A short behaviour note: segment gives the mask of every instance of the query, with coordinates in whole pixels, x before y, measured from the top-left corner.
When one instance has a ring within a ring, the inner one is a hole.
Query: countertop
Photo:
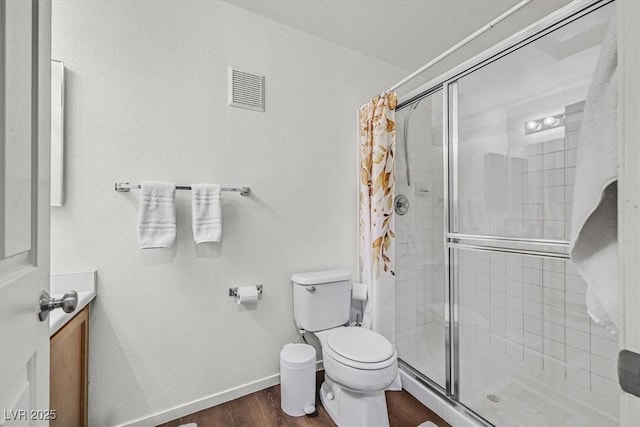
[[[88,272],[57,274],[52,274],[50,284],[50,294],[55,298],[61,298],[69,290],[75,290],[78,294],[78,304],[76,310],[70,313],[66,313],[61,309],[52,310],[49,315],[50,329],[50,337],[52,336],[87,305],[96,298],[97,294],[96,275],[96,271],[90,271]]]

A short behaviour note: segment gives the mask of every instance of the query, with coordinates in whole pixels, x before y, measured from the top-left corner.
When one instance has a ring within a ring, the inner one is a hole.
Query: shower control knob
[[[406,214],[409,210],[409,200],[407,196],[402,194],[395,197],[395,212],[399,215],[401,216]]]
[[[71,290],[65,293],[62,299],[57,300],[51,297],[49,293],[45,290],[42,291],[39,302],[39,309],[38,313],[40,321],[43,321],[47,319],[49,311],[53,310],[57,308],[62,308],[65,313],[71,313],[77,308],[78,300],[78,296],[76,290]]]

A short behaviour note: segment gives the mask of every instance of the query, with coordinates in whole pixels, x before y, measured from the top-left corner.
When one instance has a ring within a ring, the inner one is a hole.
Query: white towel
[[[141,187],[138,228],[138,240],[140,247],[144,249],[153,248],[163,248],[171,246],[174,242],[176,238],[175,186],[173,183],[142,181]]]
[[[604,40],[585,104],[577,150],[572,219],[572,234],[571,257],[575,266],[587,283],[586,301],[588,312],[592,319],[613,334],[617,335],[619,319],[618,285],[617,197],[617,52],[615,16],[613,16]]]
[[[196,243],[217,242],[221,241],[222,224],[220,185],[216,184],[192,184],[192,223],[194,239]]]

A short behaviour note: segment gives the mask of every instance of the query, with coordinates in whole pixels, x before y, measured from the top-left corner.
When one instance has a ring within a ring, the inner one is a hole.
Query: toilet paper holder
[[[233,288],[229,288],[229,296],[237,297],[238,286]],[[262,295],[263,291],[263,285],[261,284],[257,284],[259,285],[255,285],[257,289],[258,293],[258,295]]]

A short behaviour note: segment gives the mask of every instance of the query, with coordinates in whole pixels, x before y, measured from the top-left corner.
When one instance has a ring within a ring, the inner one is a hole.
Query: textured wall
[[[327,268],[356,269],[356,107],[403,76],[407,72],[264,19],[222,2],[99,2],[54,1],[53,8],[53,58],[63,60],[67,68],[66,145],[67,203],[52,210],[52,271],[56,273],[98,269],[99,289],[90,324],[90,424],[110,426],[146,416],[278,373],[281,345],[297,339],[292,318],[290,275],[295,272]],[[114,193],[114,181],[138,182],[147,178],[181,183],[204,182],[252,186],[252,197],[223,193],[223,243],[194,245],[190,226],[190,192],[177,192],[178,241],[172,249],[140,251],[135,238],[139,192]],[[227,107],[227,69],[229,65],[266,75],[266,114]],[[263,282],[265,294],[255,310],[240,309],[227,294],[227,287]]]

